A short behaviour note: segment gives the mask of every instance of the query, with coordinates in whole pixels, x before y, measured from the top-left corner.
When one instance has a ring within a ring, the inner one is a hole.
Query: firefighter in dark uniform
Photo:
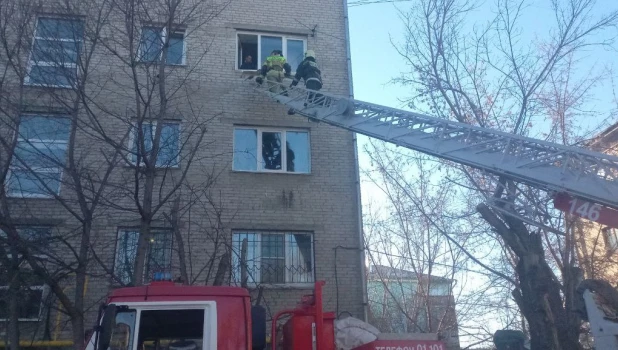
[[[281,91],[285,93],[285,89],[280,85],[283,81],[283,78],[290,76],[291,68],[282,54],[281,50],[273,50],[270,56],[268,56],[260,71],[261,76],[266,78],[267,82],[272,82],[268,85],[270,91],[274,93]],[[261,85],[262,79],[256,79]]]
[[[296,70],[296,73],[291,86],[292,87],[297,85],[302,78],[305,83],[305,88],[312,90],[320,90],[322,86],[321,72],[316,62],[314,50],[308,50],[305,54],[305,59],[301,62]]]
[[[302,78],[304,81],[305,87],[310,90],[319,91],[322,87],[322,83],[321,72],[317,64],[315,57],[315,52],[312,50],[307,50],[304,60],[299,65],[292,83],[291,83],[290,87],[296,86]],[[323,96],[320,94],[309,93],[308,102],[311,103]],[[287,113],[294,114],[294,110],[290,109]]]

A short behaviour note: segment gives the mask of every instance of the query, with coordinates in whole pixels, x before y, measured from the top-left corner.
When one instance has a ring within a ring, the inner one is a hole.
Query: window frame
[[[159,48],[160,52],[156,61],[144,60],[143,57],[144,52],[142,42],[142,35],[145,29],[149,29],[156,30],[160,36],[160,37],[164,43],[167,35],[167,26],[159,27],[155,25],[142,25],[139,34],[138,53],[136,61],[145,64],[160,63],[163,53],[162,47]],[[181,67],[187,65],[186,60],[187,47],[186,38],[186,30],[182,29],[171,31],[171,35],[175,35],[182,34],[182,58],[181,63],[169,63],[166,58],[165,65],[168,66],[176,66]]]
[[[182,142],[181,138],[182,132],[182,122],[179,120],[165,120],[161,122],[165,125],[166,124],[172,124],[177,125],[178,129],[178,148],[174,164],[167,165],[167,164],[162,165],[158,165],[155,159],[155,168],[164,169],[168,168],[171,169],[176,169],[180,168],[181,154],[182,146],[181,148]],[[130,166],[137,166],[144,167],[143,158],[138,166],[137,161],[133,159],[134,154],[133,151],[133,145],[136,140],[137,136],[137,121],[133,121],[131,124],[131,130],[129,134],[128,141],[128,153],[126,159]],[[147,123],[151,124],[151,128],[156,128],[158,121],[156,120],[150,122],[147,120],[142,121],[142,128]],[[158,157],[161,153],[161,148],[159,148],[159,152]],[[137,155],[134,156],[137,158]],[[152,129],[151,132],[152,135]]]
[[[230,279],[231,283],[235,285],[240,285],[242,281],[240,279],[240,257],[235,252],[235,235],[251,235],[260,236],[255,241],[255,250],[260,254],[256,254],[253,265],[261,267],[262,261],[262,235],[284,235],[284,244],[283,248],[284,256],[283,258],[285,270],[284,282],[280,283],[261,282],[262,275],[259,268],[253,275],[249,275],[247,286],[298,286],[302,287],[308,285],[312,285],[316,282],[315,271],[315,259],[314,232],[306,231],[248,230],[232,230],[232,275]],[[311,281],[303,282],[290,282],[292,279],[292,272],[287,268],[293,264],[289,262],[292,258],[288,256],[288,251],[292,248],[290,242],[289,235],[302,234],[310,237],[311,257],[311,272],[310,270]],[[238,269],[238,274],[233,273]],[[273,259],[273,257],[267,257],[267,259]],[[239,241],[242,245],[242,240]]]
[[[52,236],[52,232],[54,227],[50,225],[17,225],[16,227],[18,235],[20,236],[20,239],[25,241],[29,243],[36,243],[36,241],[29,241],[21,236],[21,231],[27,229],[47,229],[46,236],[42,241],[44,246],[40,249],[45,249],[49,248],[49,242]],[[45,254],[33,254],[33,258],[45,258]],[[4,236],[4,239],[8,239],[5,232],[0,228],[0,236]],[[10,258],[13,255],[10,253],[6,255]],[[17,257],[22,257],[19,253]]]
[[[60,195],[62,187],[62,179],[64,174],[64,170],[62,166],[52,167],[30,167],[22,169],[19,165],[13,165],[13,161],[22,162],[15,159],[15,150],[19,145],[20,142],[24,142],[28,145],[40,144],[45,145],[48,143],[64,145],[65,156],[71,139],[64,140],[56,139],[23,139],[19,130],[13,132],[18,134],[17,141],[9,167],[5,183],[5,190],[8,198],[26,198],[45,199],[54,198],[54,195],[50,193],[25,193],[21,190],[19,193],[10,191],[9,184],[15,170],[21,170],[34,173],[57,173],[59,176],[59,182],[58,189],[55,193],[56,197]],[[25,114],[20,117],[40,117],[54,119],[70,119],[64,116],[59,115],[27,114]]]
[[[79,64],[78,66],[81,45],[79,45],[77,53],[76,62],[59,66],[56,64],[48,62],[43,63],[34,61],[33,58],[35,47],[37,40],[50,41],[65,42],[82,43],[84,42],[83,35],[80,37],[74,37],[74,39],[70,39],[38,36],[40,21],[41,19],[62,20],[67,20],[84,23],[82,19],[78,17],[45,16],[44,16],[37,16],[36,20],[31,48],[29,55],[27,69],[24,81],[24,85],[36,87],[42,87],[57,88],[70,89],[74,88],[74,85],[44,84],[46,83],[32,83],[30,77],[32,68],[36,66],[41,67],[50,67],[75,69],[75,79],[77,80],[79,73]]]
[[[303,55],[307,50],[307,36],[290,34],[262,32],[263,31],[256,31],[236,30],[235,65],[235,70],[245,72],[259,70],[262,65],[261,58],[262,54],[261,41],[262,36],[278,37],[282,37],[282,52],[284,57],[288,58],[287,45],[287,40],[298,40],[303,42]],[[240,42],[239,35],[257,35],[257,50],[256,65],[257,69],[240,69],[241,64],[243,63],[238,60],[240,52],[239,50]],[[291,67],[292,71],[291,73],[294,74],[297,67]]]
[[[123,227],[119,227],[116,231],[116,242],[114,252],[114,258],[112,271],[113,275],[112,279],[114,285],[117,285],[117,281],[121,281],[124,285],[130,284],[132,282],[125,282],[122,277],[124,277],[119,275],[117,270],[118,266],[118,252],[121,234],[137,233],[137,239],[135,249],[135,253],[136,255],[139,243],[139,228]],[[169,268],[171,269],[173,265],[173,248],[174,236],[172,230],[168,228],[151,228],[151,234],[164,233],[169,236],[169,247],[164,247],[169,253]],[[144,277],[148,276],[150,257],[153,252],[150,245],[144,264],[144,270],[143,268]],[[134,267],[135,262],[134,260],[132,266]]]
[[[217,302],[209,300],[207,301],[135,301],[121,302],[115,303],[119,306],[126,307],[134,310],[136,314],[132,340],[127,350],[139,350],[139,340],[136,335],[141,325],[142,311],[159,310],[204,310],[204,318],[203,341],[200,349],[217,349],[217,331],[218,327],[217,320]],[[94,348],[95,337],[91,337],[88,343],[86,344],[86,348]]]
[[[307,175],[312,173],[312,166],[311,159],[312,155],[311,148],[311,133],[309,129],[293,128],[261,127],[259,126],[245,126],[239,125],[233,127],[232,143],[233,149],[232,170],[236,172],[261,173],[278,173],[302,175]],[[236,148],[236,130],[255,130],[257,134],[256,157],[256,170],[243,170],[234,168],[234,158],[237,153]],[[287,149],[286,145],[287,137],[287,132],[303,132],[307,134],[307,148],[309,153],[308,160],[308,172],[290,171],[287,170]],[[263,168],[262,149],[263,145],[262,141],[264,132],[279,133],[282,135],[281,140],[282,148],[281,165],[282,165],[280,170]]]
[[[44,283],[40,285],[35,285],[26,287],[31,290],[41,291],[41,302],[39,303],[38,314],[37,318],[18,318],[18,322],[36,322],[41,321],[44,308],[44,301],[46,297],[48,288]],[[8,290],[9,286],[4,285],[0,286],[0,290]],[[6,318],[0,318],[0,322],[6,322],[9,320]]]

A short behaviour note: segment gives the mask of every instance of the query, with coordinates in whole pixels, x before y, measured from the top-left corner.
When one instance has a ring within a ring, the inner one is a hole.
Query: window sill
[[[43,84],[38,84],[26,82],[22,84],[26,87],[38,88],[55,89],[64,89],[71,90],[75,88],[72,86],[59,85]]]
[[[248,283],[247,287],[250,289],[255,289],[259,287],[266,289],[277,289],[282,290],[280,289],[291,290],[301,290],[312,289],[316,286],[314,282],[308,282],[304,283],[290,283],[278,284],[258,283],[260,284],[252,283]]]
[[[168,67],[173,67],[186,68],[188,67],[187,63],[178,64],[166,63],[165,62],[165,66]],[[141,65],[158,65],[159,63],[160,62],[150,61],[138,61],[137,63]]]
[[[17,322],[39,322],[42,320],[39,318],[31,318],[33,319],[27,318],[21,318],[17,320],[19,321]],[[0,318],[0,322],[6,322],[10,321],[8,319],[4,319]]]
[[[54,196],[42,195],[23,195],[11,194],[7,194],[7,198],[12,199],[33,199],[52,200],[56,198]]]
[[[309,176],[313,174],[311,172],[307,173],[293,172],[289,172],[267,171],[263,171],[241,170],[233,170],[233,169],[229,172],[233,174],[235,173],[238,174],[254,174],[275,175],[282,175],[303,176]]]
[[[160,170],[179,170],[181,169],[180,165],[176,165],[178,166],[155,166],[155,169]],[[144,168],[146,167],[142,165],[138,166],[135,164],[129,163],[125,163],[124,168],[128,168],[132,169],[139,168]]]

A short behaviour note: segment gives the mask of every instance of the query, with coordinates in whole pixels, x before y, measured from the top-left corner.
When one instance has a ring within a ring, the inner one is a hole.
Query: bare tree
[[[365,232],[368,255],[372,265],[384,265],[392,270],[407,272],[374,274],[373,282],[383,282],[376,289],[386,291],[391,303],[407,294],[407,302],[395,303],[394,307],[384,309],[390,319],[404,316],[409,324],[408,331],[438,333],[455,343],[458,334],[467,345],[482,343],[491,339],[492,333],[487,325],[492,323],[487,316],[503,318],[505,324],[516,325],[519,316],[512,303],[506,300],[504,292],[509,285],[510,266],[501,266],[501,260],[478,259],[469,253],[486,249],[502,250],[498,241],[489,246],[487,240],[480,239],[483,228],[474,223],[473,207],[462,213],[458,204],[461,188],[449,178],[451,172],[440,163],[420,154],[411,155],[379,142],[372,142],[366,147],[373,167],[364,170],[364,177],[370,185],[377,187],[384,197],[379,206],[381,213],[372,214],[375,210],[365,209]],[[480,263],[494,272],[475,269],[476,263]],[[417,287],[410,291],[412,281]]]
[[[0,182],[0,229],[5,233],[0,238],[0,253],[3,266],[9,267],[10,342],[12,350],[18,348],[18,291],[26,286],[19,277],[26,269],[41,279],[61,305],[58,309],[69,315],[75,348],[81,348],[84,343],[84,314],[90,307],[84,299],[88,277],[119,280],[108,262],[100,258],[101,247],[108,244],[98,235],[108,216],[121,211],[138,214],[140,235],[133,276],[133,284],[142,284],[153,220],[165,220],[161,212],[166,209],[169,224],[178,232],[181,207],[178,201],[182,188],[189,188],[185,177],[194,162],[198,162],[197,150],[208,146],[202,142],[208,122],[215,116],[203,114],[203,106],[190,98],[200,80],[192,69],[175,70],[173,64],[178,64],[178,41],[201,29],[225,8],[226,2],[197,1],[193,2],[179,1],[157,3],[134,1],[67,1],[58,3],[30,1],[9,1],[0,6],[0,43],[2,47],[0,86]],[[59,216],[58,233],[46,238],[50,245],[43,249],[21,233],[23,224],[43,217]],[[169,119],[183,119],[182,138],[178,129],[166,130]],[[191,185],[205,191],[212,183],[212,179],[206,176]],[[209,48],[205,43],[202,54],[196,51],[195,59],[200,60]],[[43,197],[49,200],[28,199],[28,197]],[[49,114],[57,115],[62,118],[48,118]],[[55,170],[43,172],[41,168]]]
[[[582,66],[580,59],[583,50],[596,46],[611,45],[613,34],[607,32],[617,24],[618,14],[615,9],[599,11],[594,1],[570,0],[548,2],[553,16],[553,26],[546,36],[537,37],[532,41],[524,36],[524,18],[529,4],[524,1],[498,0],[495,5],[496,16],[485,23],[468,23],[466,18],[475,14],[478,5],[469,1],[449,0],[425,0],[419,2],[408,12],[401,12],[406,27],[405,42],[396,47],[411,69],[394,81],[413,88],[415,92],[408,101],[411,107],[428,111],[441,117],[523,135],[542,136],[557,142],[572,143],[588,136],[583,128],[574,127],[577,119],[587,115],[579,110],[592,88],[599,82],[598,71],[594,71],[591,79],[566,78],[565,72],[574,73]],[[476,250],[460,245],[468,258],[509,282],[514,299],[526,321],[524,330],[530,334],[532,349],[578,349],[581,320],[573,307],[575,287],[581,277],[578,271],[573,237],[563,217],[552,211],[549,197],[535,190],[464,167],[442,162],[449,170],[443,175],[446,180],[461,186],[456,203],[447,214],[458,222],[466,222],[478,231],[468,239],[486,242],[490,238],[499,240],[489,248]],[[553,230],[537,230],[518,219],[483,204],[477,208],[485,222],[479,222],[471,214],[476,204],[488,198],[500,199],[500,208],[508,211],[517,195],[526,194],[535,201],[532,206],[555,217],[549,223]],[[398,168],[393,160],[380,155],[382,149],[373,147],[370,151],[377,170],[386,173],[391,184],[407,190],[409,182],[404,173],[414,167]],[[398,162],[409,165],[416,155],[407,154]],[[445,230],[446,237],[455,244],[454,234]],[[424,211],[428,216],[445,214],[441,212]],[[546,116],[550,116],[550,128],[544,128]],[[563,230],[563,235],[552,233]]]
[[[178,0],[157,2],[138,0],[110,2],[110,14],[115,20],[112,31],[103,39],[108,54],[118,62],[121,74],[106,79],[103,91],[113,94],[119,87],[126,95],[118,96],[129,109],[119,109],[106,105],[104,101],[91,101],[99,112],[107,115],[130,131],[130,142],[126,143],[121,140],[109,140],[114,148],[126,154],[132,170],[121,175],[117,183],[117,192],[122,198],[120,202],[107,204],[120,210],[135,213],[139,216],[139,236],[131,282],[136,285],[143,284],[150,241],[153,237],[153,222],[165,220],[164,210],[169,214],[175,210],[175,200],[183,187],[187,185],[187,175],[209,144],[203,142],[208,123],[216,116],[207,114],[204,103],[195,97],[195,92],[200,90],[199,72],[189,69],[175,69],[185,61],[183,40],[200,31],[227,6],[227,2],[199,1],[190,2]],[[203,48],[195,47],[193,60],[201,61],[210,48],[207,42],[202,41]],[[180,119],[182,123],[183,135],[180,139]]]
[[[11,2],[2,7],[0,39],[5,56],[1,108],[4,135],[0,141],[3,149],[2,183],[7,185],[0,194],[2,207],[0,223],[9,243],[12,257],[21,257],[29,267],[51,290],[71,319],[75,345],[84,343],[84,288],[87,275],[93,223],[101,199],[106,193],[109,177],[120,158],[118,152],[100,150],[105,162],[92,162],[92,153],[99,155],[99,150],[86,151],[77,149],[78,132],[85,126],[79,116],[82,97],[88,86],[88,75],[91,56],[97,45],[96,34],[82,46],[84,32],[97,33],[106,13],[92,9],[98,25],[85,29],[81,22],[68,20],[48,21],[36,17],[44,9],[44,5],[36,2]],[[76,230],[67,225],[67,233],[53,237],[36,238],[48,240],[56,246],[65,248],[64,253],[30,244],[31,238],[21,234],[20,222],[37,216],[44,207],[16,197],[44,197],[53,199],[62,213],[73,219]],[[68,15],[81,15],[81,10],[72,3],[47,7],[47,9]],[[62,47],[59,41],[46,46],[36,38],[65,35],[68,44]],[[47,118],[28,116],[40,107],[47,113],[62,113],[62,118]],[[68,296],[63,285],[68,276],[74,276],[74,294]],[[44,87],[65,83],[68,89],[59,91],[47,91]],[[40,65],[42,61],[49,65],[47,72]],[[43,122],[48,124],[41,128],[35,124]],[[75,79],[78,68],[82,79]],[[63,196],[58,192],[63,187]]]

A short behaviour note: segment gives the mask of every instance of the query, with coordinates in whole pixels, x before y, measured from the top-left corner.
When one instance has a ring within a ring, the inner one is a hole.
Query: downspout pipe
[[[357,196],[357,223],[358,229],[360,264],[362,296],[363,304],[363,320],[368,322],[368,305],[366,279],[366,268],[365,264],[366,260],[365,253],[365,247],[363,231],[361,189],[358,148],[357,134],[353,132],[354,163],[355,161],[355,176]],[[349,25],[348,0],[343,0],[344,22],[345,28],[346,50],[346,58],[348,77],[348,84],[349,98],[353,99],[354,97],[353,80],[351,58]]]

